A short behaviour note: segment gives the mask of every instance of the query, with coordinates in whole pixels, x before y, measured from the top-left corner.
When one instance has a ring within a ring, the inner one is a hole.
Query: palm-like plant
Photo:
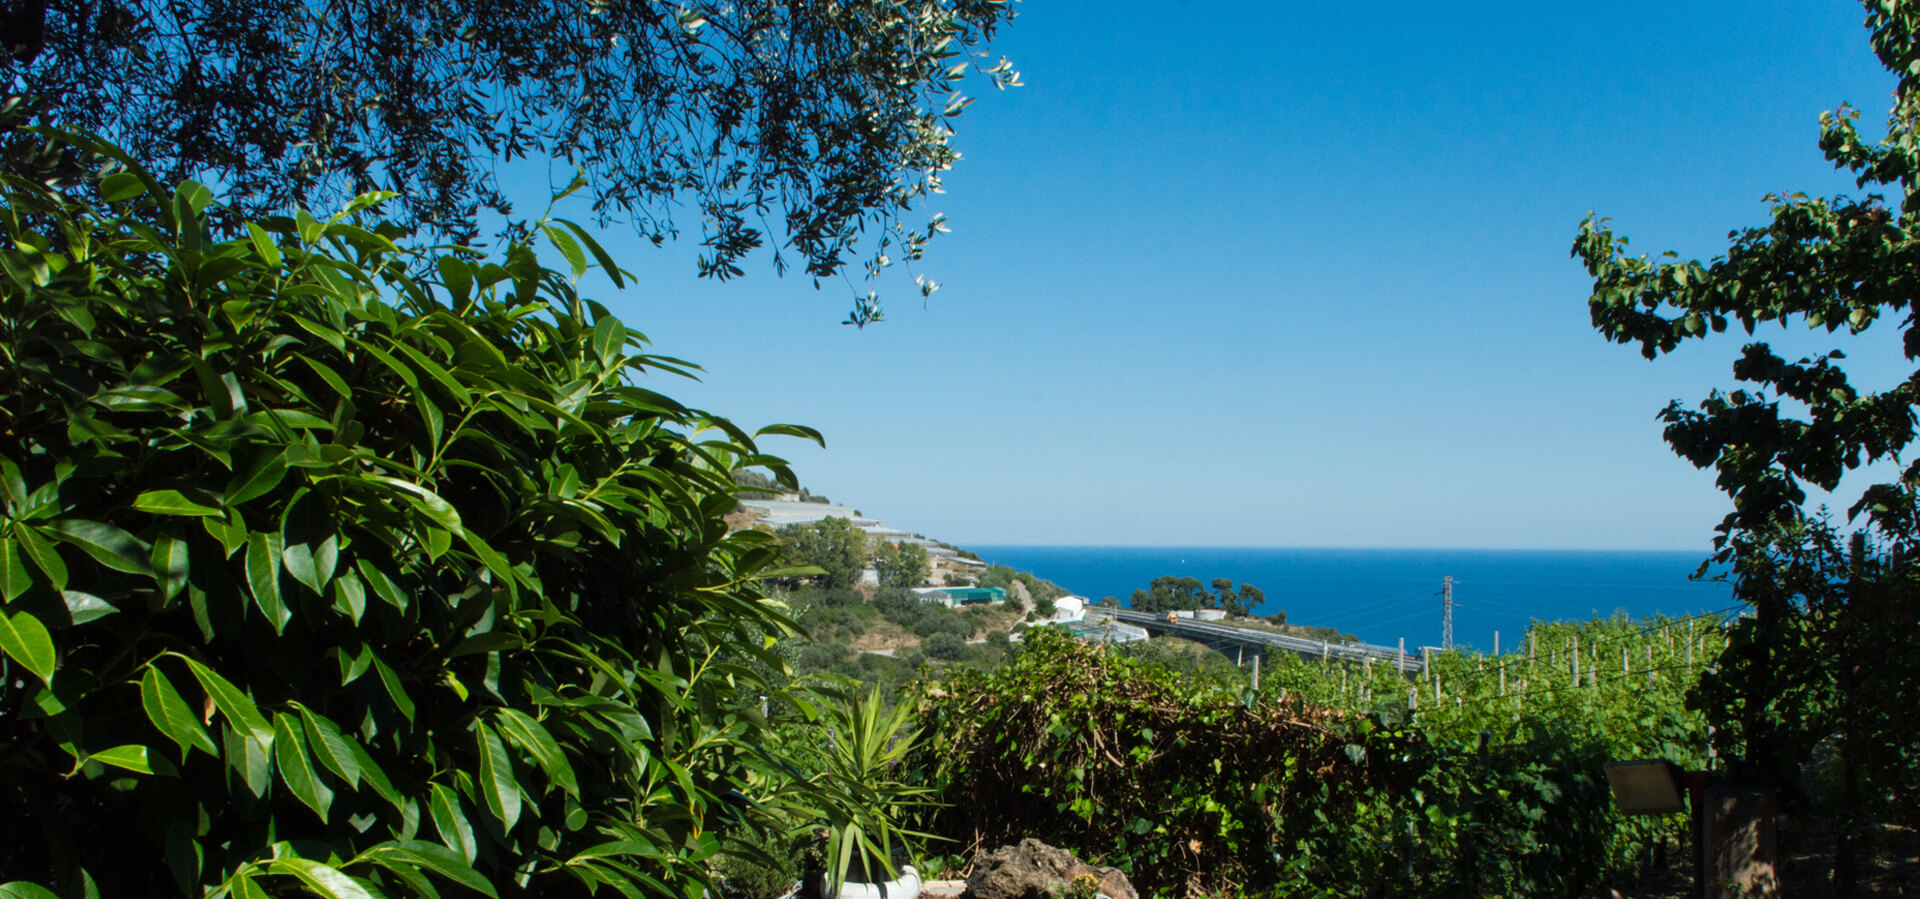
[[[820,819],[808,823],[809,828],[826,825],[826,896],[837,896],[857,858],[866,872],[885,872],[890,878],[900,875],[892,862],[894,847],[908,839],[940,839],[935,835],[910,829],[903,823],[914,811],[935,806],[931,789],[901,781],[897,775],[899,764],[912,750],[922,731],[909,726],[915,713],[912,703],[899,702],[888,712],[877,686],[863,698],[839,698],[816,708],[818,721],[829,728],[821,765],[811,784],[817,792],[812,805]]]

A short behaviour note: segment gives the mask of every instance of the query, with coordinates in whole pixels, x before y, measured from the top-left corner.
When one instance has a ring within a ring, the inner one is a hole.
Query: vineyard
[[[1127,869],[1143,890],[1160,895],[1242,893],[1290,896],[1413,895],[1571,895],[1604,883],[1630,883],[1680,845],[1684,818],[1626,817],[1614,811],[1601,768],[1607,760],[1661,757],[1690,768],[1706,765],[1709,741],[1704,718],[1685,707],[1686,692],[1726,643],[1718,617],[1699,618],[1542,624],[1505,653],[1434,652],[1419,679],[1401,678],[1389,665],[1329,664],[1282,655],[1268,656],[1256,688],[1249,671],[1214,662],[1177,675],[1162,663],[1040,632],[1013,664],[994,672],[965,672],[927,689],[926,734],[917,762],[948,805],[927,822],[927,829],[985,849],[1037,833],[1082,855]]]

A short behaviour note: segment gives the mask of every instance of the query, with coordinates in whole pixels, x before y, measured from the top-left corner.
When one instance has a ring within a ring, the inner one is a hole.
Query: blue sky
[[[982,96],[958,121],[962,161],[935,204],[953,226],[918,268],[945,288],[923,303],[904,273],[880,283],[888,320],[863,332],[840,325],[852,289],[775,276],[765,258],[725,285],[695,279],[691,241],[663,249],[608,235],[639,288],[594,292],[662,351],[705,366],[703,381],[654,386],[749,426],[796,421],[825,431],[827,449],[776,439],[809,487],[907,529],[962,544],[1704,549],[1726,505],[1711,479],[1669,453],[1654,415],[1671,398],[1697,399],[1722,384],[1742,338],[1730,336],[1652,363],[1595,335],[1586,316],[1587,281],[1567,250],[1586,211],[1609,215],[1639,250],[1712,256],[1733,227],[1763,222],[1769,190],[1852,191],[1818,155],[1817,115],[1847,100],[1877,134],[1893,82],[1868,52],[1859,5],[1843,1],[1358,4],[1031,2],[994,45],[1022,71],[1026,87]],[[1891,331],[1869,345],[1789,334],[1792,352],[1845,345],[1863,379],[1881,385],[1901,375]]]

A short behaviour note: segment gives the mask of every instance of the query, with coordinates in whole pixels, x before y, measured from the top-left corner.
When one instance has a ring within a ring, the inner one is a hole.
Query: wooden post
[[[1497,658],[1500,654],[1500,633],[1496,630],[1493,634],[1493,655]]]
[[[1577,634],[1572,637],[1570,652],[1571,665],[1572,685],[1576,687],[1580,686],[1580,672],[1579,643]]]
[[[1251,685],[1251,688],[1256,694],[1259,688],[1260,664],[1261,656],[1257,653],[1253,661]]]
[[[1406,657],[1405,638],[1401,636],[1399,643],[1397,667],[1397,671],[1404,676],[1405,673]]]

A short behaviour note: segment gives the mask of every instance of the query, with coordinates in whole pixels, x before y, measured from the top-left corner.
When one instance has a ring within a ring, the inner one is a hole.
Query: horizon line
[[[1664,548],[1621,546],[1605,547],[1573,547],[1557,546],[1535,547],[1518,546],[1410,545],[1389,546],[1377,545],[1181,544],[1119,543],[1019,543],[946,541],[951,545],[963,548],[980,547],[1048,549],[1156,549],[1179,550],[1261,550],[1408,551],[1535,552],[1661,552],[1682,553],[1701,552],[1711,556],[1711,548]]]

